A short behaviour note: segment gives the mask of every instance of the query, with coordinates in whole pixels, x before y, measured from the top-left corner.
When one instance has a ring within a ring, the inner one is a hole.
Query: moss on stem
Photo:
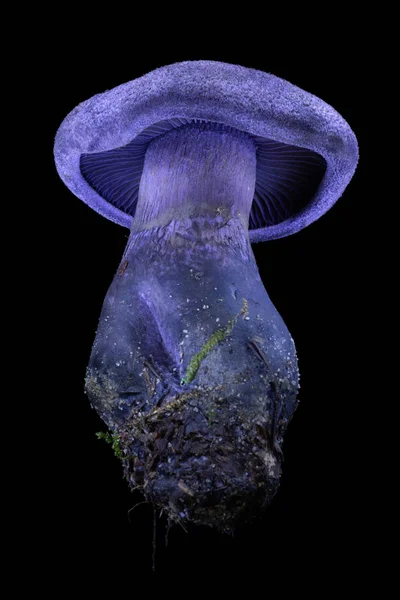
[[[243,298],[242,300],[243,304],[242,308],[239,313],[230,319],[225,327],[226,328],[220,328],[212,334],[202,347],[199,352],[193,356],[189,364],[184,378],[181,379],[181,386],[190,383],[194,378],[202,362],[210,352],[218,343],[222,341],[232,332],[233,328],[236,323],[239,316],[246,317],[248,313],[248,304],[247,300]]]
[[[97,432],[96,435],[98,439],[103,439],[106,443],[110,444],[113,450],[116,457],[120,459],[126,458],[123,453],[120,443],[119,437],[115,434],[112,434],[108,432]]]

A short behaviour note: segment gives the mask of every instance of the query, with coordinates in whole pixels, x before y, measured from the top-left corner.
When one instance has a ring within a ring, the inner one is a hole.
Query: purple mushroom
[[[102,215],[130,229],[129,242],[105,299],[87,371],[86,390],[92,404],[110,430],[106,436],[123,462],[124,474],[132,488],[141,488],[147,499],[166,512],[171,521],[189,521],[230,531],[240,522],[250,519],[277,491],[281,470],[283,435],[297,405],[299,377],[294,343],[283,321],[270,300],[259,275],[251,244],[292,234],[318,219],[340,197],[356,169],[358,154],[356,137],[341,116],[323,101],[278,77],[248,68],[210,61],[195,61],[169,65],[83,102],[67,116],[56,135],[55,158],[59,175],[73,193]]]

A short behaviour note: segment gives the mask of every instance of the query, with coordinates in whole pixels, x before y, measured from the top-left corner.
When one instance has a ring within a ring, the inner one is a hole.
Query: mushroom
[[[106,296],[86,375],[86,391],[93,406],[110,430],[105,436],[123,462],[124,475],[132,488],[141,488],[146,498],[165,511],[171,521],[189,521],[231,531],[238,523],[252,518],[276,493],[281,472],[283,434],[297,406],[299,376],[294,341],[269,298],[258,271],[251,244],[293,234],[322,216],[340,197],[355,171],[358,158],[357,140],[345,120],[325,102],[276,76],[244,67],[212,61],[193,61],[169,65],[83,102],[62,122],[54,142],[57,172],[73,193],[102,215],[130,229],[129,239],[120,265]]]

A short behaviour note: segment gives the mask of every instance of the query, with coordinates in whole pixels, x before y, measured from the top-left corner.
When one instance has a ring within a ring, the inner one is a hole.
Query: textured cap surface
[[[311,223],[327,211],[343,193],[355,170],[358,158],[358,148],[355,136],[348,124],[332,107],[313,95],[273,75],[239,66],[211,61],[194,61],[173,64],[153,71],[137,79],[95,96],[77,106],[65,119],[57,132],[54,150],[57,169],[60,176],[73,193],[98,212],[113,221],[127,227],[131,227],[132,215],[109,202],[90,185],[81,172],[82,155],[105,152],[128,145],[146,129],[158,123],[179,119],[212,121],[245,131],[254,136],[313,151],[325,159],[326,169],[319,185],[304,207],[279,223],[249,230],[250,241],[255,242],[282,237],[294,233]]]

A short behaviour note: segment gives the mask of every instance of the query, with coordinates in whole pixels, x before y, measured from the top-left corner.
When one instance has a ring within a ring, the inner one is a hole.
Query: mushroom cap
[[[358,159],[358,147],[356,137],[347,123],[332,107],[317,97],[274,75],[240,66],[212,61],[186,61],[159,68],[139,78],[97,95],[78,105],[63,121],[56,135],[54,151],[57,170],[61,178],[74,194],[102,215],[130,229],[134,215],[145,151],[150,140],[172,128],[194,122],[213,122],[246,132],[255,140],[257,151],[256,191],[249,223],[250,242],[256,242],[279,238],[297,232],[319,218],[339,199],[354,173]]]

